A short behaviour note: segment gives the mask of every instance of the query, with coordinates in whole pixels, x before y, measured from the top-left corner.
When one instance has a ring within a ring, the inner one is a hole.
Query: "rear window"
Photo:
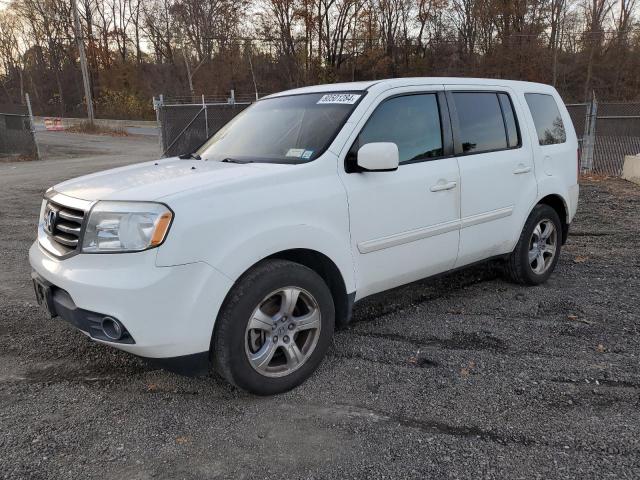
[[[549,145],[563,143],[566,141],[566,133],[558,107],[553,96],[545,94],[536,94],[530,93],[525,95],[526,100],[532,115],[536,129],[540,145]]]
[[[453,97],[458,117],[462,147],[464,153],[478,153],[499,150],[508,148],[507,138],[504,119],[498,98],[495,92],[454,92]]]

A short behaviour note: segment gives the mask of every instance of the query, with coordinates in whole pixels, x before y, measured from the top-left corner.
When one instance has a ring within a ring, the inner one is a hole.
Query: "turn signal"
[[[156,246],[162,243],[168,230],[171,223],[172,217],[172,212],[164,212],[158,219],[156,223],[155,229],[150,242],[150,246]]]

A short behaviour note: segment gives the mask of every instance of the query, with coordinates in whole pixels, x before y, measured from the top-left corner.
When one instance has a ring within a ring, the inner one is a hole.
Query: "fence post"
[[[208,119],[208,111],[206,103],[204,94],[202,94],[202,105],[204,110],[205,120],[205,132],[207,140],[209,138]]]
[[[153,98],[153,103],[154,109],[156,113],[156,117],[158,132],[159,143],[161,155],[163,155],[164,149],[163,129],[162,124],[161,113],[161,109],[163,105],[164,97],[163,99],[163,94],[160,94],[157,101],[155,95]]]
[[[597,119],[597,100],[594,92],[593,91],[591,101],[587,105],[587,109],[585,121],[585,131],[583,139],[582,160],[582,165],[581,170],[585,173],[589,173],[593,171],[593,167],[595,146],[596,125]]]
[[[29,94],[25,92],[25,98],[28,110],[30,126],[30,128],[35,146],[36,154],[36,159],[40,161],[40,152],[38,142],[36,136],[36,131],[34,122],[33,117],[32,107]]]

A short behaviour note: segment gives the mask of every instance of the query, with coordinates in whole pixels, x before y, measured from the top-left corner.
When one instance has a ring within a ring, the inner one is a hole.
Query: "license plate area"
[[[33,285],[36,298],[38,304],[50,318],[56,317],[57,315],[53,298],[52,284],[51,284],[33,272],[32,277]]]

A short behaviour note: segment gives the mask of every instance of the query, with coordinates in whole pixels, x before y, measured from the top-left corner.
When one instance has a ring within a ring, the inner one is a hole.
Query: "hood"
[[[190,159],[169,158],[104,171],[76,178],[58,184],[53,188],[57,192],[72,197],[91,201],[98,200],[156,200],[188,189],[232,183],[292,168],[291,165],[260,163],[240,164]]]

